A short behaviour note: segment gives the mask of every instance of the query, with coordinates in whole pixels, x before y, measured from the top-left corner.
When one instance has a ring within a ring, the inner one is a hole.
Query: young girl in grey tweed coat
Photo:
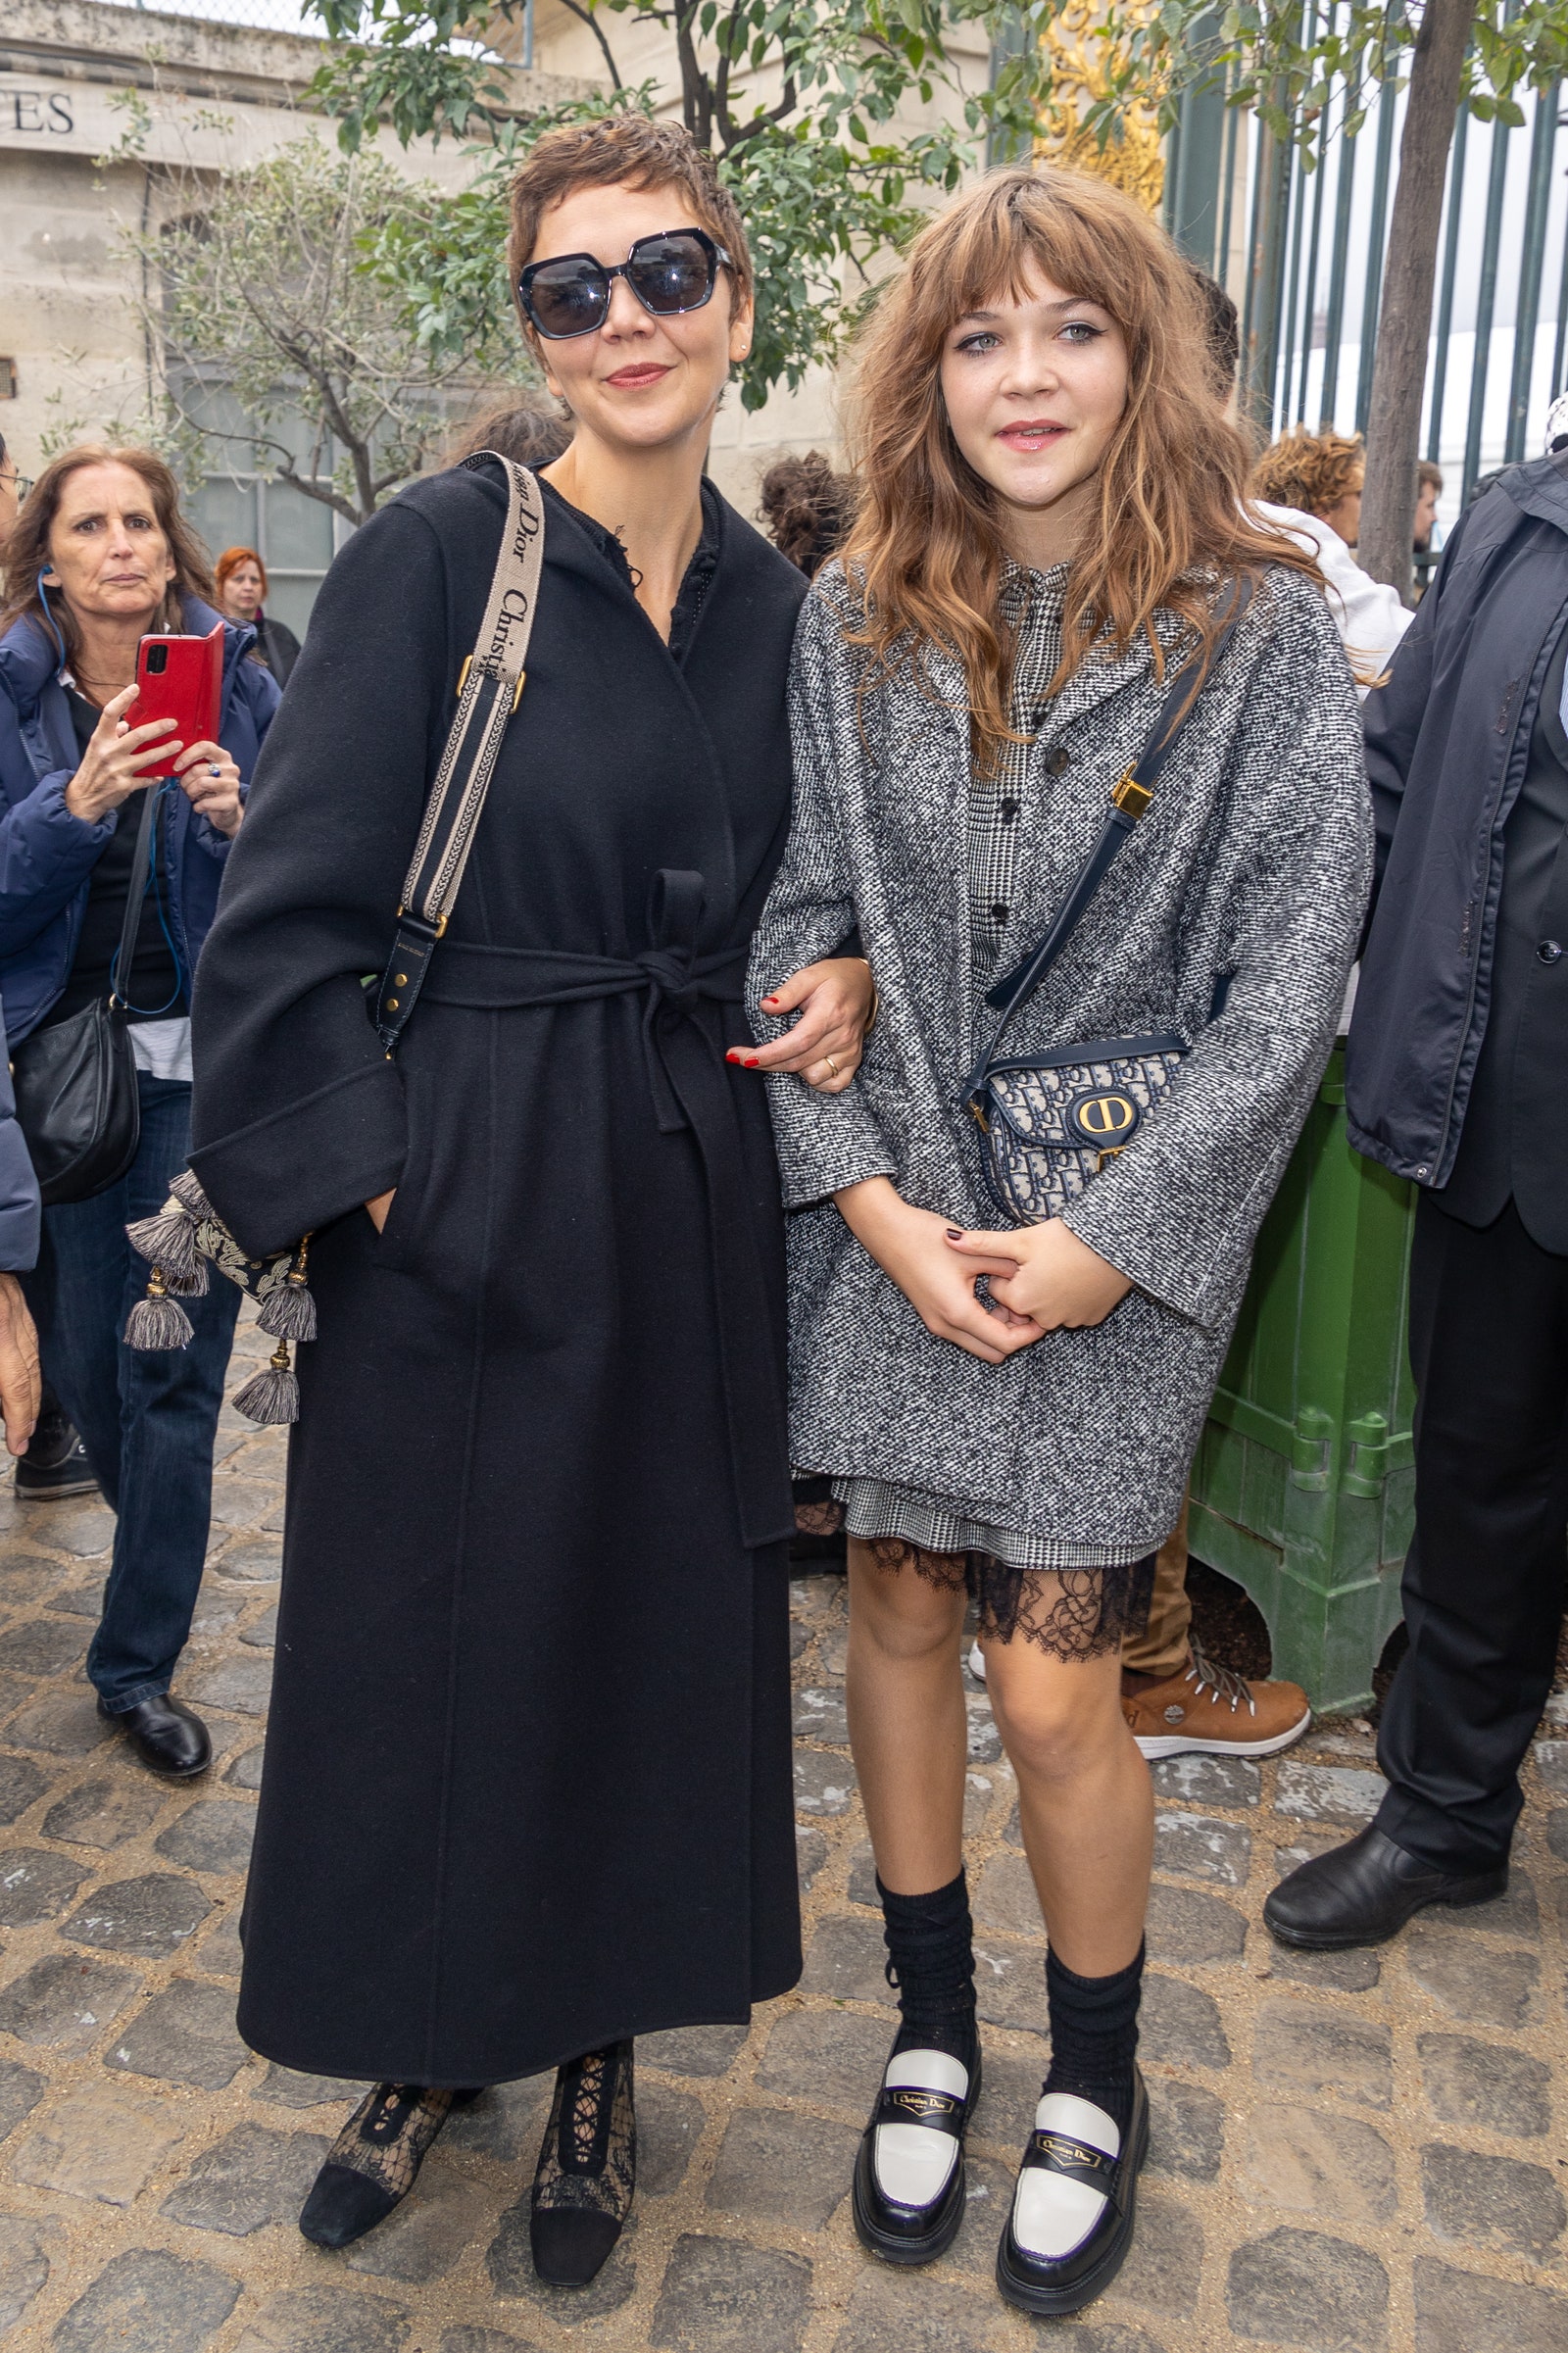
[[[1073,2312],[1104,2289],[1127,2250],[1149,2110],[1134,2058],[1153,1820],[1148,1774],[1119,1707],[1119,1640],[1146,1605],[1151,1557],[1171,1530],[1263,1217],[1328,1057],[1369,882],[1371,836],[1353,683],[1312,564],[1244,508],[1248,453],[1212,386],[1194,283],[1174,247],[1128,198],[1072,173],[998,172],[929,224],[877,312],[857,389],[862,506],[853,535],[803,610],[792,672],[796,792],[791,839],[758,935],[752,973],[760,997],[858,925],[882,1000],[857,1081],[834,1098],[769,1080],[791,1232],[793,1461],[831,1482],[850,1535],[849,1717],[903,2021],[856,2167],[855,2219],[864,2243],[894,2263],[928,2262],[951,2241],[963,2213],[962,2138],[981,2082],[970,1926],[960,1848],[966,1726],[958,1650],[968,1590],[977,1595],[989,1691],[1019,1789],[1020,1829],[1049,1931],[1050,2069],[997,2260],[1003,2295],[1036,2314]],[[1007,1042],[1009,1054],[1173,1032],[1187,1049],[1167,1091],[1058,1217],[999,1231],[961,1084],[995,1022],[984,992],[1043,937],[1185,664],[1197,694],[1149,809]]]

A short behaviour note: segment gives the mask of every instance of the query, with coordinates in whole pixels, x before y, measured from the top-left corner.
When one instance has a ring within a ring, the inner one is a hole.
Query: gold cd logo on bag
[[[1128,1093],[1114,1089],[1103,1089],[1079,1094],[1066,1108],[1065,1125],[1073,1139],[1087,1148],[1102,1151],[1119,1148],[1127,1141],[1140,1119],[1140,1107]]]
[[[1078,1107],[1078,1124],[1102,1144],[1123,1134],[1132,1124],[1136,1114],[1131,1099],[1121,1095],[1106,1095],[1091,1099]]]

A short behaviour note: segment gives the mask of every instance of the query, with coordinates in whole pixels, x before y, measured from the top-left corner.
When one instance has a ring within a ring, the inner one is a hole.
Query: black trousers
[[[1434,1867],[1470,1873],[1504,1862],[1522,1802],[1517,1774],[1550,1688],[1568,1577],[1568,1257],[1545,1251],[1529,1237],[1511,1201],[1490,1227],[1466,1227],[1423,1193],[1417,1206],[1411,1277],[1410,1347],[1418,1397],[1415,1418],[1416,1534],[1402,1573],[1408,1646],[1385,1705],[1377,1754],[1390,1786],[1377,1821],[1394,1841]]]

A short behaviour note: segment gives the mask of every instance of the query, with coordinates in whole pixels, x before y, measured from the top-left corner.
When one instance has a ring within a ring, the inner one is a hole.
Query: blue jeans
[[[236,1287],[215,1274],[208,1296],[183,1300],[195,1336],[184,1350],[139,1353],[122,1343],[128,1310],[145,1290],[148,1268],[125,1238],[126,1223],[158,1213],[188,1153],[191,1086],[139,1073],[141,1132],[137,1156],[125,1178],[89,1201],[45,1209],[38,1268],[22,1279],[39,1330],[43,1363],[66,1410],[84,1441],[90,1466],[119,1521],[103,1615],[88,1654],[87,1672],[108,1710],[117,1714],[167,1691],[188,1634],[203,1572],[210,1522],[213,1448],[240,1296]]]

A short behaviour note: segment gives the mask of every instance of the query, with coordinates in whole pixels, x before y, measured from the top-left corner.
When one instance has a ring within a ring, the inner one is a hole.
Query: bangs
[[[1056,190],[1038,179],[983,187],[983,201],[952,218],[950,238],[932,240],[914,293],[941,339],[967,314],[1031,299],[1031,277],[1044,278],[1066,295],[1094,302],[1106,311],[1129,337],[1139,324],[1138,278],[1120,245]]]

